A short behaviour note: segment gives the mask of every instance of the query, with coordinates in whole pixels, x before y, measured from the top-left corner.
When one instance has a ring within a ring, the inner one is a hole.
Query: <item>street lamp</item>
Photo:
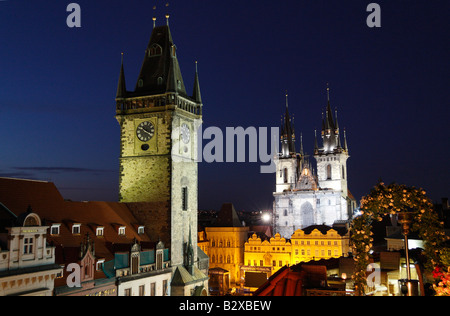
[[[407,280],[398,280],[402,283],[401,287],[402,293],[408,296],[416,296],[418,288],[417,280],[411,280],[411,273],[409,255],[408,235],[409,235],[414,214],[409,211],[404,212],[398,212],[398,221],[402,226],[402,232],[404,236],[404,240],[406,259],[406,264]]]
[[[262,216],[262,220],[267,223],[271,221],[271,215],[268,213],[264,213]]]

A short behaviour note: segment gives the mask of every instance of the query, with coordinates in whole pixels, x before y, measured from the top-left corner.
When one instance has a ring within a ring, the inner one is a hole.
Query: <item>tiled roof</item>
[[[52,224],[60,224],[59,235],[50,235],[50,229],[46,240],[56,247],[56,263],[60,264],[77,262],[80,250],[80,244],[84,242],[87,233],[95,244],[95,255],[97,259],[114,260],[114,254],[123,244],[132,245],[135,239],[142,244],[142,249],[154,249],[154,245],[146,234],[138,234],[137,228],[139,224],[126,204],[111,202],[79,202],[65,201],[53,183],[49,182],[16,179],[0,178],[0,203],[4,204],[11,212],[18,216],[25,213],[30,205],[33,212],[39,215],[42,220],[44,226],[52,226]],[[72,234],[72,224],[81,224],[79,234]],[[96,227],[104,227],[103,236],[96,236]],[[119,234],[117,229],[122,226],[126,227],[124,236]]]
[[[302,229],[304,233],[309,235],[310,234],[316,229],[322,233],[322,234],[326,235],[328,231],[332,229],[338,232],[339,235],[344,236],[346,235],[348,231],[346,228],[342,227],[332,227],[325,225],[312,225]]]
[[[224,203],[226,204],[223,204],[216,220],[213,224],[212,226],[215,227],[243,227],[241,222],[237,214],[233,204],[229,203]]]
[[[267,282],[260,287],[254,294],[254,296],[304,296],[304,290],[308,288],[316,288],[326,286],[327,278],[327,270],[325,266],[301,263],[290,267],[289,266],[285,266],[272,275]]]

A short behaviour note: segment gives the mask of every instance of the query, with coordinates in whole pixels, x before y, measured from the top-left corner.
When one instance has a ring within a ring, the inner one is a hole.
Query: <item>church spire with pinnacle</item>
[[[124,55],[122,52],[121,57],[121,68],[119,78],[118,86],[117,90],[116,99],[119,99],[126,98],[127,91],[126,90],[126,84],[124,70]]]
[[[195,65],[195,77],[194,82],[193,97],[192,95],[193,100],[199,104],[202,104],[202,101],[200,87],[199,80],[198,67],[198,63],[196,60]]]
[[[282,128],[281,137],[280,137],[282,145],[282,153],[281,151],[282,156],[286,158],[296,154],[295,145],[295,134],[293,126],[291,117],[289,113],[288,94],[286,90],[286,109],[284,118],[284,122]]]

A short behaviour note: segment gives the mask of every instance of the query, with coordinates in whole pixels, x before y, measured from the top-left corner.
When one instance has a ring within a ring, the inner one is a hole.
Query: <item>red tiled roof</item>
[[[73,254],[77,254],[77,250],[88,234],[95,243],[95,254],[98,259],[102,258],[108,261],[114,258],[115,244],[132,244],[134,239],[147,245],[151,242],[147,234],[139,235],[137,231],[139,224],[126,204],[111,202],[79,202],[65,201],[54,184],[50,182],[14,179],[0,178],[0,201],[17,216],[27,211],[29,205],[33,212],[39,215],[45,226],[50,226],[56,223],[61,224],[59,236],[48,233],[47,240],[57,247],[57,263],[61,264],[74,262]],[[81,224],[80,234],[72,234],[72,227],[74,223]],[[125,236],[118,235],[117,226],[126,226]],[[104,227],[104,234],[100,237],[96,237],[96,230],[98,226]]]
[[[327,275],[327,270],[325,266],[304,264],[306,263],[302,263],[289,267],[290,266],[285,266],[272,275],[267,282],[260,287],[254,294],[254,296],[304,296],[304,289],[312,287],[320,287],[326,285]]]

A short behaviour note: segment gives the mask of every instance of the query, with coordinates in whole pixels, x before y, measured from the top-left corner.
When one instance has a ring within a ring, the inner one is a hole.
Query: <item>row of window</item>
[[[285,251],[285,247],[272,247],[272,252],[279,251],[285,252],[283,251]],[[249,247],[249,251],[261,251],[261,247]]]
[[[316,258],[325,258],[325,254],[327,254],[327,257],[331,257],[333,252],[332,250],[327,250],[325,253],[325,250],[315,250],[314,254]],[[272,260],[272,266],[275,267],[282,267],[285,265],[289,265],[289,261],[285,261],[284,265],[282,260],[275,261],[277,260]],[[264,264],[264,260],[259,260],[259,264],[258,265],[258,260],[253,260],[253,265],[252,264],[252,260],[248,260],[248,266],[268,266]],[[311,251],[309,250],[302,250],[301,252],[301,256],[306,256],[311,257]],[[334,256],[337,257],[339,256],[339,250],[334,250]],[[294,255],[298,256],[299,254],[298,250],[296,250]]]
[[[53,224],[50,229],[50,234],[55,236],[60,235],[60,230],[61,224]],[[72,234],[75,235],[80,235],[81,233],[81,225],[83,224],[73,224],[72,227]],[[96,227],[95,232],[97,237],[101,237],[104,236],[104,227],[102,226],[98,226],[100,227]],[[125,236],[126,234],[126,226],[121,226],[117,228],[117,232],[119,236]],[[145,233],[145,226],[139,226],[138,229],[138,234],[141,235]]]
[[[224,242],[221,240],[220,239],[217,243],[216,240],[212,240],[211,243],[211,247],[216,247],[216,246],[220,248],[224,247],[224,246],[228,248],[232,247],[230,246],[232,245],[230,240],[228,240],[225,242]]]
[[[289,261],[287,261],[283,264],[282,260],[277,261],[275,260],[272,261],[272,266],[275,267],[282,267],[286,265],[289,265]],[[263,260],[259,260],[259,266],[263,267],[264,265],[265,267],[264,262]],[[257,260],[253,260],[253,266],[258,266],[258,264]],[[250,260],[248,260],[248,266],[252,266],[252,261]],[[277,264],[278,263],[278,266]]]
[[[214,255],[212,255],[210,261],[211,259],[211,263],[226,263],[228,264],[232,263],[232,259],[230,255],[229,255],[225,258],[225,262],[224,261],[224,257],[221,255],[216,258],[216,256]]]
[[[308,240],[307,241],[301,240],[299,244],[299,240],[295,240],[293,244],[295,245],[308,246],[312,245],[319,246],[330,246],[334,245],[335,246],[339,246],[339,242],[337,241],[314,241],[314,243]],[[285,247],[272,247],[272,252],[280,251],[283,252],[285,251]],[[261,247],[260,246],[256,247],[249,246],[249,251],[261,251]],[[266,251],[266,250],[267,249],[263,250]]]
[[[156,296],[156,282],[151,282],[150,285],[149,292],[149,296]],[[147,295],[146,291],[146,287],[145,285],[141,285],[138,289],[138,295],[141,296],[145,296]],[[168,282],[168,280],[163,280],[163,296],[167,296]],[[132,288],[128,288],[124,290],[124,296],[133,296],[133,290]]]
[[[314,253],[316,257],[319,257],[319,253],[321,257],[325,257],[325,255],[326,253],[328,257],[331,257],[333,252],[333,251],[329,249],[327,250],[317,250],[317,248],[314,252]],[[311,250],[307,249],[302,249],[301,252],[301,256],[311,256]],[[339,256],[340,251],[337,249],[334,250],[334,255],[335,257]],[[297,249],[295,249],[295,255],[298,256],[299,254],[299,250]]]
[[[329,161],[338,161],[340,160],[336,157],[329,157],[325,158],[318,158],[318,161],[320,162],[324,161],[322,162]]]

